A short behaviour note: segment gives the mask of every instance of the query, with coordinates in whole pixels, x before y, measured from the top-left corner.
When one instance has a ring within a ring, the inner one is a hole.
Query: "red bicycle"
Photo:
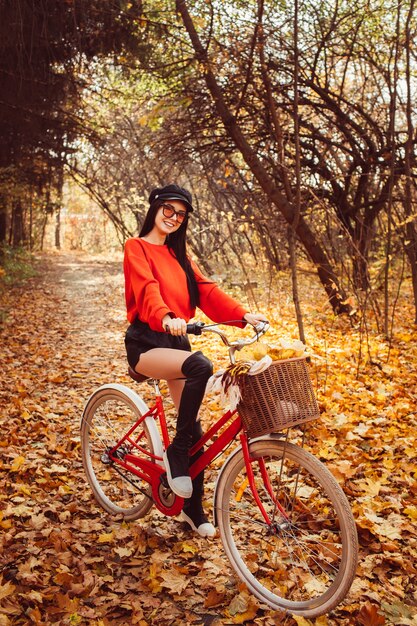
[[[225,412],[190,451],[191,457],[204,445],[206,450],[190,468],[190,477],[194,478],[238,438],[239,442],[221,467],[217,479],[213,501],[214,524],[218,526],[222,544],[233,568],[252,593],[273,609],[310,617],[326,613],[342,601],[350,589],[356,571],[358,547],[355,523],[347,498],[327,468],[303,447],[290,442],[287,435],[292,428],[319,416],[305,357],[277,361],[259,375],[245,377],[238,409]],[[153,506],[168,516],[179,515],[184,501],[170,490],[162,457],[170,439],[158,380],[152,380],[156,397],[150,408],[134,390],[120,384],[108,384],[97,389],[88,400],[81,422],[82,457],[87,479],[98,502],[107,512],[131,521],[145,516]],[[268,329],[268,324],[259,325],[254,336],[231,342],[218,326],[196,323],[187,326],[188,333],[216,332],[229,349],[230,362],[235,363],[235,351],[258,340]],[[132,377],[139,381],[145,379],[131,371]]]

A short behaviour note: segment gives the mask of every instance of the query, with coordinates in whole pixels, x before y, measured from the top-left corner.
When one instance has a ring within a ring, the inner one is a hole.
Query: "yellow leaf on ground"
[[[330,458],[334,458],[338,456],[334,451],[334,446],[336,445],[337,441],[336,437],[330,437],[324,441],[322,446],[318,452],[318,455],[322,458],[326,459]]]
[[[31,495],[31,491],[30,490],[27,486],[23,484],[20,484],[16,486],[19,492],[29,496]]]
[[[151,592],[155,594],[159,594],[162,590],[161,583],[159,579],[160,573],[157,564],[152,563],[149,570],[149,574],[145,581],[147,585]]]
[[[181,545],[181,552],[194,554],[198,552],[199,550],[199,548],[195,545],[185,542],[184,541]]]
[[[310,621],[301,616],[296,615],[292,615],[293,619],[296,621],[297,625],[298,626],[313,626],[313,622]]]
[[[387,459],[384,459],[383,461],[383,465],[385,469],[392,470],[396,465],[395,461],[391,458]]]
[[[14,459],[12,464],[10,467],[10,471],[13,472],[18,472],[25,462],[25,458],[23,456],[19,456]]]
[[[411,506],[406,507],[403,512],[409,517],[414,520],[417,520],[417,507],[413,505],[409,505]]]
[[[98,541],[100,543],[112,543],[114,540],[114,533],[112,532],[108,533],[104,533],[100,535],[99,534]]]
[[[356,483],[360,490],[366,494],[372,496],[377,496],[379,493],[382,485],[381,481],[375,480],[368,476],[365,480],[359,481]]]

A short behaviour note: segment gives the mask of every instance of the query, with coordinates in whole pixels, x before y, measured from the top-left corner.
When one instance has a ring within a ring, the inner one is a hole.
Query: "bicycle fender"
[[[240,444],[227,458],[220,471],[217,476],[214,490],[213,501],[213,522],[216,527],[217,525],[216,513],[217,499],[217,490],[224,471],[228,464],[234,457],[242,452],[242,447]],[[282,433],[270,433],[272,434],[260,436],[249,440],[249,446],[253,443],[264,440],[282,439]]]
[[[89,398],[85,406],[81,420],[82,421],[87,406],[94,396],[98,393],[105,390],[116,390],[128,397],[131,402],[135,404],[141,414],[145,414],[149,409],[149,408],[142,398],[132,389],[122,384],[116,383],[109,383],[101,386],[94,391]],[[162,443],[160,435],[154,419],[152,416],[148,416],[145,421],[153,446],[155,455],[161,457],[160,461],[156,461],[161,467],[165,467],[162,459],[163,451]]]

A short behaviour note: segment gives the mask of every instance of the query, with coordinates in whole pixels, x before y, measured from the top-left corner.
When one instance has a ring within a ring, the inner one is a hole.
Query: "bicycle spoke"
[[[319,553],[308,546],[308,542],[301,542],[296,535],[291,533],[287,533],[288,539],[292,539],[295,543],[299,547],[303,554],[306,553],[307,556],[311,558],[316,566],[321,569],[323,573],[328,573],[327,568],[323,567],[321,563],[318,559]],[[338,568],[334,567],[330,562],[325,559],[325,562],[327,566],[333,569],[334,573],[337,573]],[[307,569],[310,570],[307,560],[303,556],[301,557]],[[317,541],[317,545],[322,545],[322,541]],[[311,538],[311,541],[314,541],[314,538]],[[337,554],[333,553],[336,558]],[[290,544],[288,540],[288,548]],[[285,533],[284,536],[284,542],[285,540]]]
[[[288,528],[288,534],[300,547],[302,543],[300,540],[303,534],[306,540],[304,545],[317,543],[318,546],[322,546],[326,544],[333,545],[329,542],[326,542],[321,539],[317,539],[301,528],[304,523],[306,525],[310,522],[307,520],[304,522],[297,519],[296,521],[292,520]],[[326,522],[335,521],[336,517],[330,520],[327,516],[322,518],[316,518],[314,522],[320,524]],[[326,546],[326,552],[335,558],[339,558],[339,555]],[[283,504],[282,506],[291,518],[287,504]],[[310,555],[314,555],[313,549],[305,547]],[[294,532],[292,533],[289,531],[294,530],[295,526],[297,528],[298,536]],[[294,496],[290,501],[294,503],[296,494]],[[327,560],[327,564],[331,567],[333,566]],[[318,561],[316,566],[321,567],[320,563]],[[278,499],[278,495],[275,493],[275,499]],[[337,567],[333,569],[337,572]],[[282,475],[280,471],[280,480]]]

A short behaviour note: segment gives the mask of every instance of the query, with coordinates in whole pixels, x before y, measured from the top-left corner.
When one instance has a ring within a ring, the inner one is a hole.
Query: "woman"
[[[130,323],[125,339],[128,363],[139,374],[166,380],[178,414],[175,437],[164,454],[168,482],[173,492],[185,499],[182,516],[200,536],[214,536],[215,528],[207,521],[202,505],[204,475],[200,473],[192,482],[188,470],[189,464],[202,454],[202,449],[190,460],[187,452],[202,435],[201,425],[197,418],[207,382],[212,373],[212,364],[200,351],[192,353],[186,333],[186,324],[194,314],[197,306],[214,322],[234,320],[236,325],[243,327],[246,322],[254,324],[267,319],[262,315],[249,313],[240,304],[220,290],[216,284],[203,276],[186,252],[186,233],[189,216],[193,211],[191,193],[174,184],[152,190],[149,198],[150,206],[138,238],[129,239],[126,243],[124,264],[127,316]]]

